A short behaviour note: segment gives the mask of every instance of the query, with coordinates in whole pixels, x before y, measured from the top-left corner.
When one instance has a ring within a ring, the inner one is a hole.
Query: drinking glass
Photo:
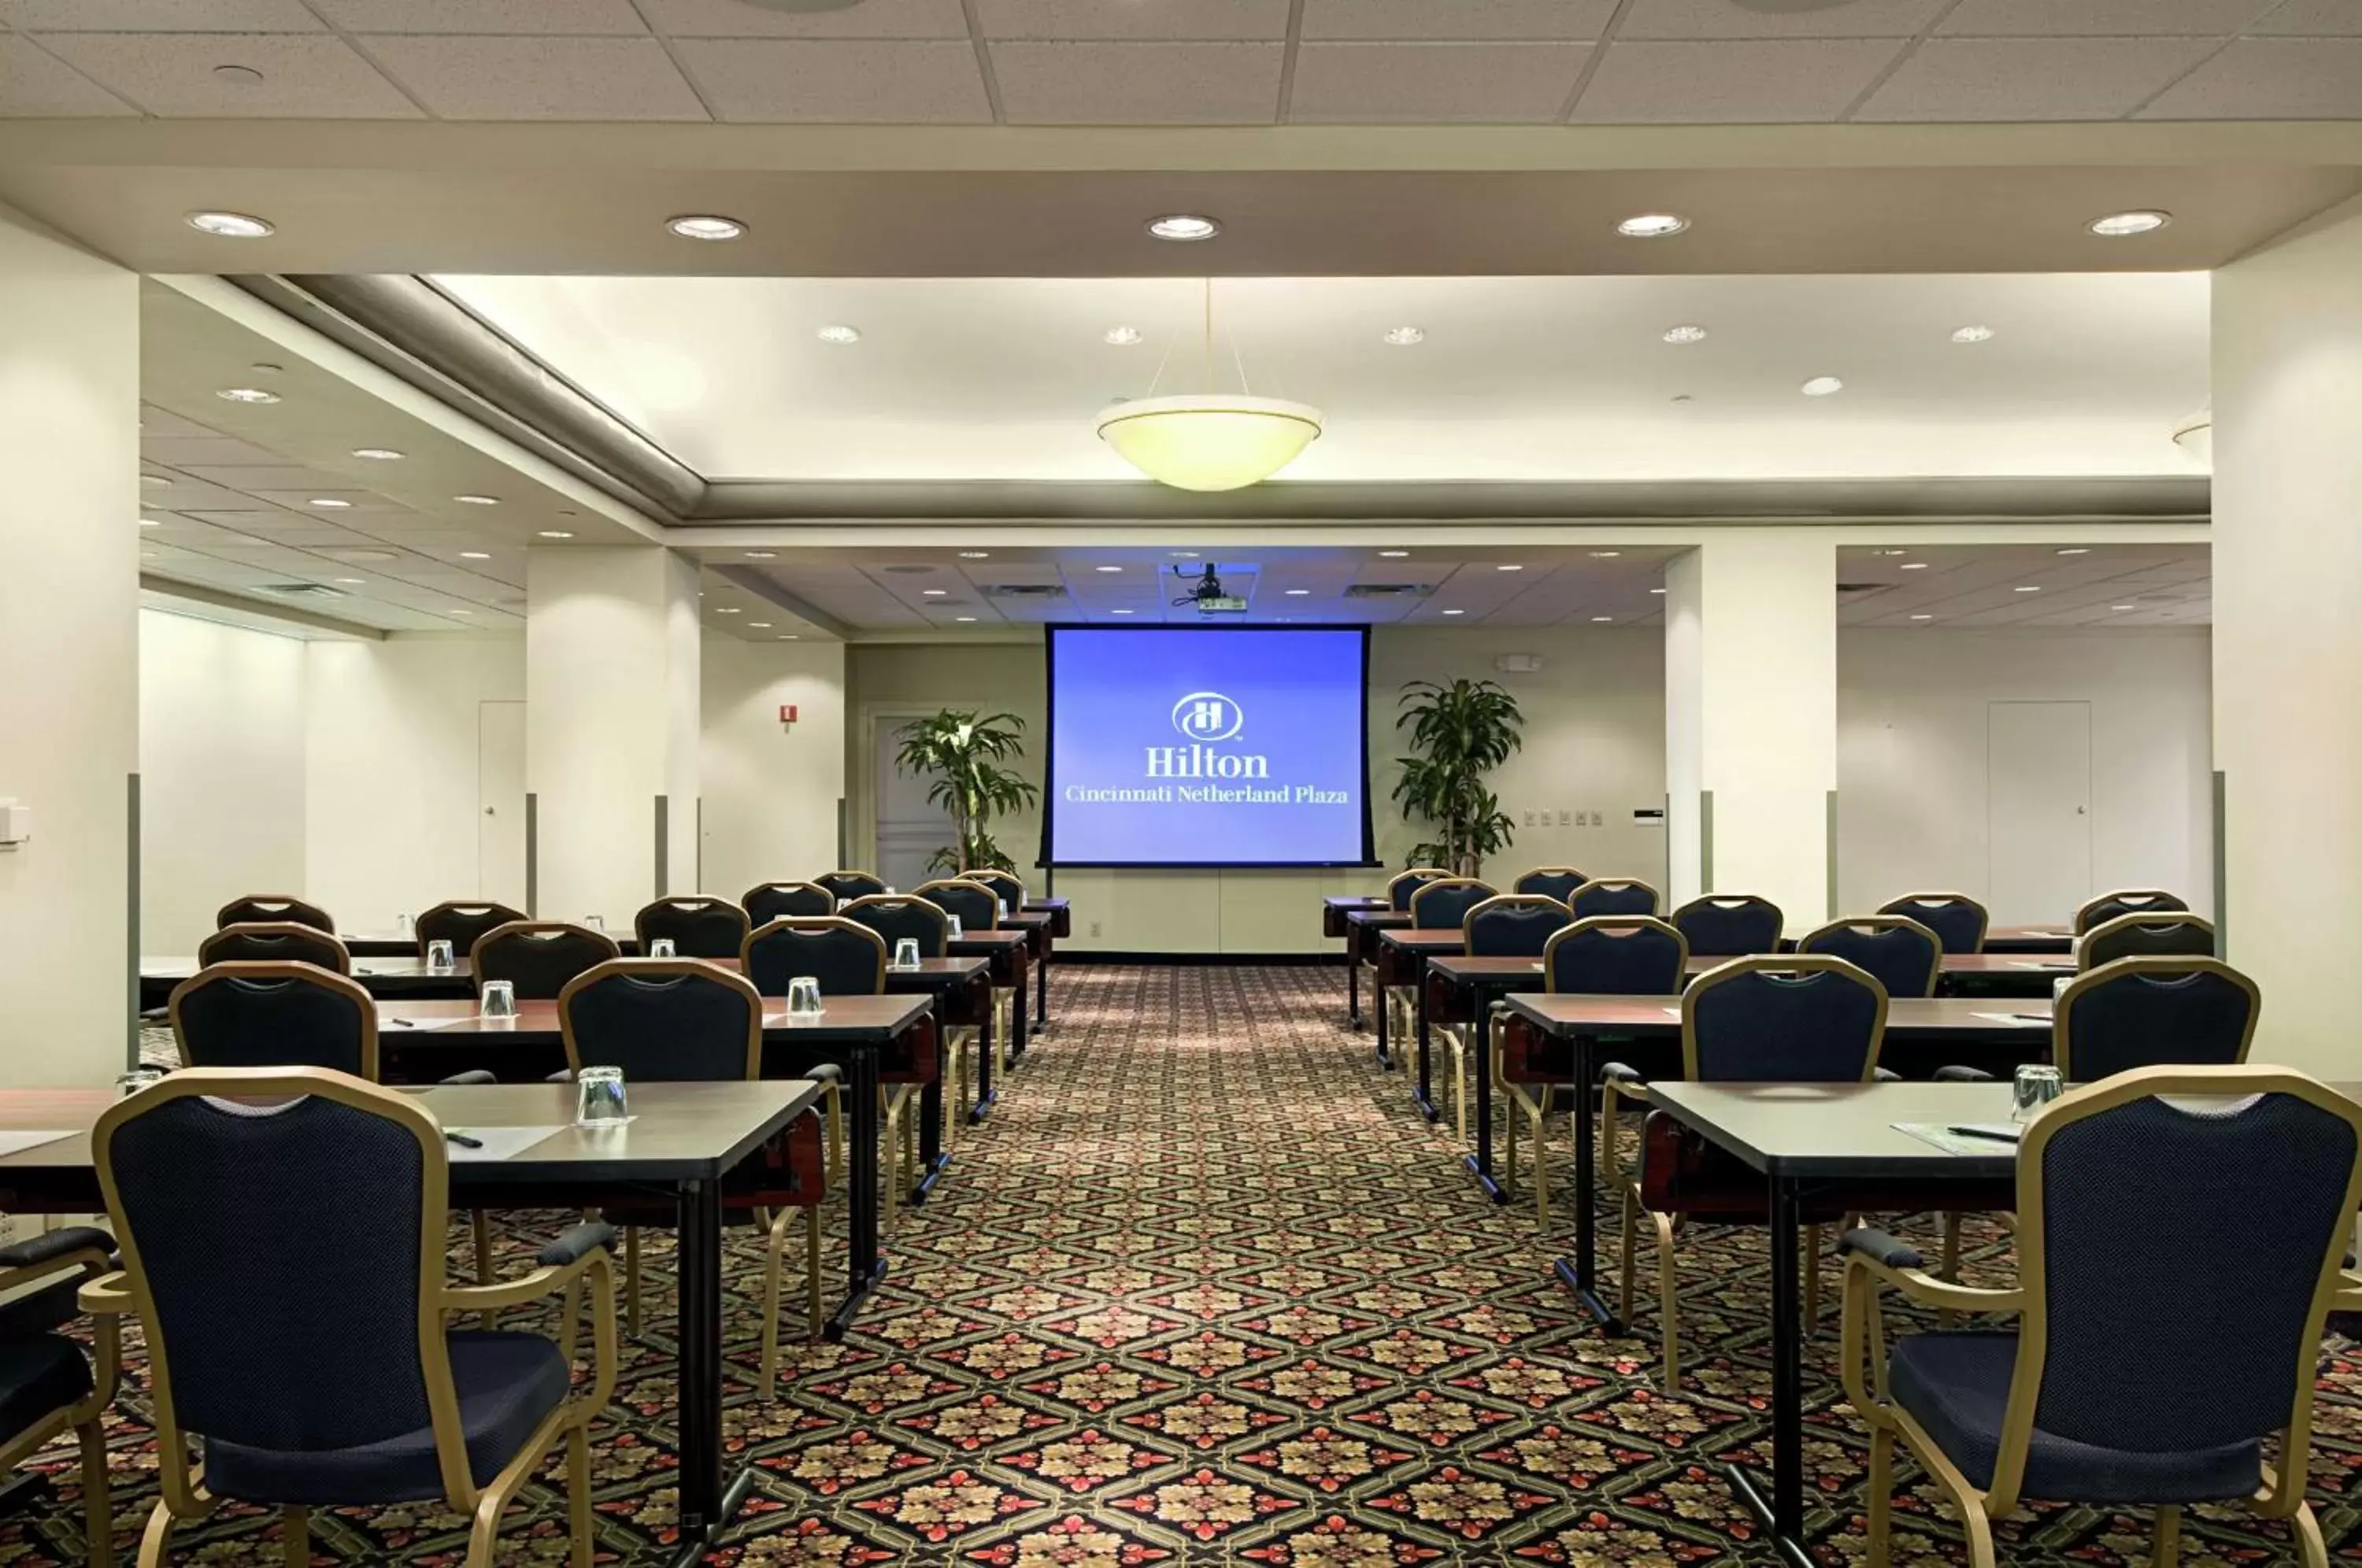
[[[589,929],[604,933],[605,929],[602,917],[593,913],[584,916],[583,922]]]
[[[889,886],[884,889],[884,896],[890,897],[898,896],[898,889]]]
[[[1005,899],[996,898],[996,919],[998,922],[1005,923],[1008,919],[1010,912],[1009,906]]]
[[[675,939],[661,937],[651,940],[648,956],[658,959],[666,959],[674,958],[677,955],[677,946]]]
[[[585,1066],[577,1074],[578,1096],[577,1125],[585,1128],[612,1128],[630,1121],[623,1070],[611,1066]]]
[[[2014,1076],[2013,1120],[2021,1123],[2029,1121],[2049,1103],[2058,1099],[2064,1091],[2058,1070],[2053,1066],[2029,1064],[2018,1066]]]
[[[964,934],[960,917],[955,914],[949,914],[947,918],[947,939],[952,940],[960,940]]]
[[[480,1018],[490,1021],[513,1021],[517,1012],[513,983],[507,980],[491,980],[483,983],[480,1001]]]
[[[850,903],[850,900],[840,897],[835,900],[833,906],[833,912],[842,914]]]
[[[412,935],[414,928],[412,915],[405,913],[399,913],[396,917],[396,934],[406,937]]]
[[[116,1081],[119,1098],[128,1098],[161,1081],[165,1074],[157,1069],[143,1067],[125,1072],[118,1076]]]
[[[914,938],[903,937],[897,940],[894,950],[891,966],[897,969],[910,970],[918,968],[921,962],[917,942]]]
[[[429,969],[447,970],[455,967],[455,952],[453,941],[446,939],[436,939],[427,944],[426,960]]]
[[[817,978],[813,977],[795,977],[790,979],[788,993],[788,1012],[790,1018],[817,1018],[823,1011],[823,1003]]]

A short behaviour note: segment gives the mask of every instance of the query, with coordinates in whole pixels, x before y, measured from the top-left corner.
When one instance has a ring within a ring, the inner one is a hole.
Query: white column
[[[527,787],[535,802],[536,914],[545,919],[579,920],[597,913],[613,932],[626,931],[632,913],[658,894],[658,799],[664,801],[663,893],[696,891],[701,668],[695,563],[658,546],[535,547],[527,563]]]
[[[1666,674],[1669,909],[1704,892],[1762,894],[1782,907],[1790,933],[1801,933],[1827,919],[1828,794],[1836,783],[1836,687],[1835,547],[1827,540],[1735,528],[1671,563],[1666,574]]]
[[[2231,961],[2261,984],[2265,1009],[2253,1055],[2335,1079],[2362,1076],[2362,1043],[2349,977],[2362,940],[2362,215],[2279,242],[2216,272],[2213,289],[2213,765],[2224,777],[2224,885],[2218,893]]]
[[[98,1085],[124,1067],[136,995],[131,977],[131,778],[138,767],[138,304],[137,276],[52,237],[7,209],[0,208],[0,447],[7,489],[0,514],[0,795],[31,808],[32,841],[0,852],[0,1086]]]

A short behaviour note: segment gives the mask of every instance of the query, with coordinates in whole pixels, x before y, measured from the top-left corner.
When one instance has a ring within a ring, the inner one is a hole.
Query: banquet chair
[[[63,1331],[80,1316],[78,1287],[112,1273],[115,1242],[104,1230],[76,1226],[50,1231],[0,1248],[0,1290],[10,1297],[0,1305],[0,1469],[10,1470],[72,1429],[79,1441],[87,1560],[95,1568],[105,1568],[114,1562],[112,1501],[104,1416],[116,1390],[120,1367],[118,1324],[111,1314],[93,1318],[90,1355]],[[0,1494],[11,1505],[47,1491],[48,1479],[38,1470],[10,1481]]]
[[[449,941],[454,955],[469,955],[478,938],[503,924],[528,921],[530,916],[509,906],[491,900],[445,900],[419,914],[413,924],[419,953],[423,958],[433,941]]]
[[[1551,935],[1571,922],[1572,917],[1562,901],[1539,894],[1507,894],[1484,899],[1470,909],[1462,921],[1463,950],[1470,956],[1532,957],[1539,974],[1541,955]],[[1462,1143],[1469,1137],[1471,1107],[1468,1077],[1473,1057],[1478,1070],[1488,1070],[1488,1061],[1478,1054],[1479,1032],[1490,1030],[1490,1017],[1479,1017],[1463,1025],[1447,1022],[1431,1025],[1444,1047],[1446,1070],[1453,1093],[1457,1131]]]
[[[996,867],[985,867],[960,874],[962,879],[975,881],[990,888],[1011,913],[1021,911],[1025,906],[1028,894],[1023,883],[1012,871]]]
[[[1650,915],[1592,916],[1563,926],[1545,942],[1542,957],[1544,990],[1555,994],[1673,997],[1683,989],[1688,956],[1687,944],[1676,929]],[[1571,1088],[1576,1115],[1589,1115],[1594,1085],[1575,1082],[1572,1055],[1563,1044],[1544,1040],[1528,1029],[1508,1030],[1506,1018],[1496,1014],[1493,1032],[1493,1070],[1507,1107],[1505,1121],[1505,1179],[1511,1187],[1516,1183],[1519,1119],[1525,1120],[1531,1135],[1537,1230],[1547,1235],[1550,1225],[1549,1181],[1544,1134],[1555,1097],[1562,1087]]]
[[[741,973],[765,998],[786,998],[791,979],[809,977],[816,981],[823,998],[833,995],[876,994],[882,989],[886,955],[883,941],[870,929],[838,916],[808,916],[776,919],[750,934],[741,953]],[[833,1182],[844,1166],[844,1134],[841,1075],[828,1078],[829,1176]]]
[[[1768,900],[1754,894],[1709,894],[1687,901],[1673,911],[1669,922],[1682,932],[1694,955],[1723,957],[1777,952],[1783,927],[1783,911]]]
[[[727,900],[706,896],[673,896],[655,900],[635,912],[634,925],[641,955],[650,955],[654,940],[670,939],[675,944],[677,957],[723,959],[736,958],[751,928],[747,911]]]
[[[748,890],[739,901],[748,916],[751,929],[758,929],[778,919],[825,916],[833,914],[838,900],[818,883],[800,881],[766,882]]]
[[[764,1000],[748,978],[697,959],[612,959],[571,979],[558,998],[559,1024],[570,1071],[602,1066],[621,1068],[626,1083],[753,1081],[762,1077]],[[766,1233],[761,1369],[766,1394],[771,1393],[776,1372],[783,1249],[791,1215],[800,1209],[805,1219],[807,1325],[810,1337],[820,1335],[822,1315],[820,1209],[827,1187],[819,1117],[801,1115],[723,1181],[724,1220],[752,1219]],[[637,1333],[640,1290],[637,1236],[640,1228],[677,1223],[677,1207],[662,1200],[610,1206],[603,1217],[624,1223],[626,1331]]]
[[[2156,955],[2122,958],[2078,975],[2063,988],[2054,1006],[2053,1062],[2068,1083],[2089,1083],[2151,1066],[2237,1066],[2247,1058],[2260,1014],[2260,989],[2249,977],[2212,956]]]
[[[1907,894],[1879,907],[1880,915],[1899,915],[1915,920],[1937,934],[1946,954],[1973,954],[1982,952],[1990,918],[1983,904],[1959,892],[1929,891]]]
[[[1797,943],[1798,952],[1828,955],[1846,959],[1877,978],[1891,998],[1927,998],[1935,995],[1946,948],[1938,933],[1917,920],[1904,915],[1882,914],[1835,921],[1810,933]]]
[[[1481,902],[1496,896],[1496,889],[1478,878],[1446,877],[1428,880],[1412,889],[1407,906],[1412,930],[1462,930],[1467,912]],[[1389,1026],[1394,1040],[1409,1040],[1415,1026],[1417,994],[1412,985],[1396,985],[1384,988],[1380,1004],[1390,1009]]]
[[[2216,933],[2214,925],[2203,917],[2184,911],[2122,915],[2095,927],[2075,944],[2078,970],[2089,970],[2128,955],[2216,955]]]
[[[1513,884],[1512,891],[1518,894],[1535,894],[1549,897],[1565,904],[1575,889],[1589,879],[1585,873],[1570,867],[1540,867],[1530,869],[1518,877]]]
[[[478,989],[493,980],[508,980],[518,1000],[554,1000],[571,978],[619,955],[619,946],[605,933],[569,922],[511,922],[480,936],[470,949],[471,972]]]
[[[2328,1313],[2362,1304],[2362,1282],[2341,1268],[2362,1187],[2362,1107],[2299,1074],[2269,1066],[2148,1067],[2070,1091],[2028,1123],[2015,1161],[2016,1284],[1972,1289],[1929,1275],[1918,1253],[1880,1231],[1849,1231],[1840,1353],[1847,1397],[1871,1429],[1868,1560],[1887,1562],[1898,1439],[1961,1518],[1971,1568],[1994,1568],[1992,1523],[2032,1497],[2100,1511],[2153,1507],[2152,1565],[2175,1563],[2183,1509],[2243,1502],[2260,1518],[2288,1520],[2299,1557],[2312,1568],[2329,1562],[2322,1531],[2305,1500],[2317,1364]],[[2014,1317],[2011,1329],[1906,1334],[1887,1345],[1881,1300],[1887,1290],[1937,1311]]]
[[[1407,913],[1417,891],[1434,882],[1456,879],[1454,872],[1436,867],[1411,867],[1395,875],[1386,883],[1384,895],[1388,910],[1397,913]],[[1362,957],[1352,961],[1364,965],[1370,971],[1370,991],[1382,1008],[1389,1005],[1388,999],[1383,994],[1377,979],[1377,946],[1374,933],[1364,933]]]
[[[290,894],[255,894],[237,899],[222,907],[216,913],[216,928],[242,923],[283,922],[301,924],[333,934],[336,923],[325,909]]]
[[[1843,958],[1816,953],[1738,957],[1698,977],[1682,996],[1683,1080],[1692,1082],[1865,1083],[1874,1079],[1888,1008],[1888,994],[1875,977]],[[1622,1101],[1650,1105],[1648,1084],[1630,1066],[1611,1062],[1603,1068],[1600,1158],[1619,1196],[1621,1211],[1620,1320],[1632,1322],[1637,1275],[1637,1244],[1644,1214],[1653,1230],[1657,1253],[1662,1388],[1671,1393],[1679,1387],[1680,1349],[1675,1240],[1676,1220],[1760,1225],[1769,1220],[1768,1195],[1762,1177],[1672,1119],[1652,1110],[1643,1119],[1632,1164],[1628,1167],[1619,1145]],[[1805,1295],[1808,1324],[1817,1318],[1820,1228],[1845,1211],[1808,1207]]]
[[[885,883],[872,872],[855,869],[837,869],[812,878],[813,883],[824,889],[841,903],[863,897],[885,895],[888,890]]]
[[[2187,902],[2178,896],[2161,889],[2119,889],[2089,900],[2077,911],[2071,930],[2079,939],[2100,926],[2127,914],[2147,914],[2187,911]]]
[[[1578,887],[1568,898],[1569,908],[1578,920],[1596,916],[1618,915],[1656,916],[1660,907],[1660,896],[1654,887],[1633,878],[1595,878]]]
[[[196,956],[200,967],[230,962],[292,962],[307,964],[348,976],[353,968],[349,953],[342,940],[318,928],[292,922],[237,922],[216,930],[199,944]]]
[[[912,894],[939,907],[948,916],[956,918],[964,933],[999,929],[1002,895],[995,888],[967,877],[931,880],[916,888]],[[1007,1043],[1011,1039],[1017,992],[1013,986],[995,986],[992,989],[996,1071],[1007,1071]],[[1020,965],[1028,960],[1021,954]]]
[[[558,1441],[567,1446],[572,1563],[591,1562],[589,1427],[612,1398],[617,1364],[608,1226],[579,1224],[541,1249],[533,1273],[489,1286],[448,1284],[444,1256],[449,1173],[443,1128],[416,1099],[324,1069],[215,1069],[182,1071],[106,1109],[91,1134],[94,1160],[121,1249],[123,1270],[83,1287],[83,1305],[95,1313],[138,1316],[145,1330],[160,1490],[139,1552],[143,1568],[164,1561],[173,1527],[231,1502],[280,1509],[286,1562],[308,1562],[313,1507],[436,1503],[471,1518],[465,1568],[490,1568],[502,1510]],[[513,1307],[563,1296],[567,1346],[536,1333],[446,1330],[446,1314]],[[585,1394],[569,1398],[572,1304],[582,1286],[591,1292],[596,1353]],[[193,1438],[203,1441],[202,1463],[184,1466]]]
[[[955,1042],[939,1031],[921,1055],[906,1061],[880,1061],[881,1123],[895,1171],[916,1168],[916,1121],[923,1088],[938,1072],[937,1051],[966,1052],[957,1061],[939,1066],[956,1074],[964,1095],[976,1039],[972,1032],[959,1031]],[[884,966],[900,938],[913,938],[922,959],[947,957],[949,923],[945,909],[928,899],[912,894],[864,896],[845,905],[841,917],[877,933],[884,945],[876,989],[884,989]],[[889,1182],[889,1198],[884,1217],[889,1234],[895,1228],[907,1186]],[[995,1070],[1006,1071],[1005,1035],[995,1030]]]

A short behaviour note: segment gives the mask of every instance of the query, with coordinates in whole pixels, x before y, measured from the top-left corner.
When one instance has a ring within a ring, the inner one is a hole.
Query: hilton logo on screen
[[[1145,777],[1152,778],[1267,778],[1269,758],[1209,749],[1209,744],[1233,740],[1242,732],[1246,718],[1237,703],[1220,692],[1198,691],[1182,696],[1173,705],[1169,716],[1174,729],[1191,743],[1186,746],[1147,746]]]

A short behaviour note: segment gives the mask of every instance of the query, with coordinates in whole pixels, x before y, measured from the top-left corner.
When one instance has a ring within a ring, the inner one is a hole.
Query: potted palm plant
[[[1446,684],[1423,679],[1405,684],[1398,701],[1397,731],[1408,727],[1411,754],[1400,759],[1401,773],[1391,792],[1408,820],[1423,822],[1440,835],[1412,848],[1407,865],[1444,867],[1463,877],[1479,877],[1485,858],[1504,849],[1512,842],[1513,823],[1484,780],[1522,744],[1522,715],[1513,697],[1495,681],[1460,679]]]
[[[896,766],[902,773],[933,778],[927,798],[951,815],[955,843],[934,853],[928,867],[956,875],[985,868],[1016,869],[1012,859],[994,840],[988,828],[992,817],[1030,807],[1038,798],[1038,788],[1002,765],[1022,756],[1022,720],[1006,712],[980,715],[973,711],[946,709],[900,727]]]

